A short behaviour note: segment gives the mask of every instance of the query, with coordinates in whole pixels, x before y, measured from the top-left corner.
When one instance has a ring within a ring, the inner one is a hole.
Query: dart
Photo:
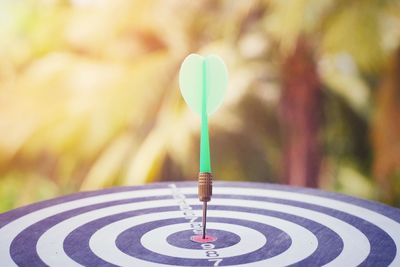
[[[191,54],[186,57],[181,66],[179,76],[179,82],[181,93],[186,103],[192,110],[200,115],[201,119],[200,152],[200,169],[198,177],[198,193],[199,199],[203,204],[203,209],[202,222],[203,226],[202,239],[206,239],[206,230],[207,202],[211,200],[212,192],[212,177],[209,140],[208,121],[208,116],[217,110],[221,104],[226,90],[228,79],[228,74],[227,69],[223,61],[219,56],[211,55],[205,57],[195,54]]]

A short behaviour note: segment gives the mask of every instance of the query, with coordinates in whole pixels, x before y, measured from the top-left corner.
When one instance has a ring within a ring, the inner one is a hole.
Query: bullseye
[[[206,235],[204,239],[202,235],[194,235],[196,236],[192,236],[190,239],[195,242],[200,243],[211,243],[217,240],[217,237],[212,236],[208,235]]]
[[[201,238],[201,204],[198,200],[196,183],[176,183],[172,184],[157,184],[138,187],[130,187],[76,194],[35,204],[0,214],[0,266],[230,266],[234,265],[253,266],[284,266],[288,265],[317,266],[358,266],[400,266],[400,211],[382,204],[315,190],[265,184],[247,183],[215,183],[213,198],[209,203],[206,239]]]

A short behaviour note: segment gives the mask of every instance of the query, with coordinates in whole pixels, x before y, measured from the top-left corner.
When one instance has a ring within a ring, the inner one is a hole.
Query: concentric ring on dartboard
[[[166,256],[177,257],[185,253],[185,258],[196,259],[205,258],[203,251],[198,249],[202,247],[199,244],[191,248],[171,245],[167,240],[170,235],[188,227],[186,223],[178,224],[174,224],[158,227],[151,230],[143,234],[137,241],[141,243],[143,247],[150,251]],[[217,248],[220,252],[225,251],[226,255],[230,251],[234,253],[234,255],[242,254],[246,254],[261,248],[266,245],[267,239],[264,234],[250,228],[235,224],[221,223],[212,222],[210,221],[208,225],[209,229],[214,230],[219,230],[225,233],[235,233],[239,235],[240,241],[233,245]],[[130,219],[126,219],[125,222],[117,222],[113,225],[109,225],[95,234],[98,234],[102,231],[108,232],[105,228],[120,227],[126,230],[126,226],[120,223],[129,223]],[[115,238],[114,242],[120,250],[118,243],[119,235]],[[127,248],[121,246],[122,249]],[[126,253],[126,254],[130,255],[132,254]]]
[[[88,241],[92,234],[99,229],[123,218],[129,218],[133,215],[129,212],[127,213],[105,217],[91,222],[82,226],[71,232],[65,241],[64,246],[67,254],[71,256],[74,260],[85,266],[90,264],[95,265],[101,265],[107,263],[97,256],[87,247]],[[176,259],[169,258],[165,256],[161,256],[141,246],[131,244],[139,244],[142,236],[154,228],[153,222],[159,227],[176,223],[181,223],[185,221],[184,219],[173,219],[160,220],[141,224],[121,233],[118,237],[116,244],[121,251],[127,254],[140,259],[145,259],[149,258],[154,262],[171,262]],[[280,246],[274,246],[274,242],[268,242],[259,252],[265,259],[279,254],[286,250],[290,246],[291,242],[290,237],[285,233],[274,227],[255,222],[244,221],[237,219],[233,221],[225,218],[209,218],[209,222],[216,222],[233,223],[257,229],[263,233],[267,233],[271,241],[279,241]],[[188,240],[190,235],[187,235],[187,241],[181,243],[180,248],[184,244],[188,243],[193,247],[183,247],[186,248],[193,248],[198,249],[201,245]],[[194,260],[179,259],[180,265],[186,265],[195,264]],[[256,252],[247,255],[249,259],[256,259],[260,256]],[[214,242],[215,248],[219,247],[218,243],[223,241],[223,236],[221,240]],[[225,247],[228,242],[224,242],[221,247]],[[203,259],[198,261],[204,265]]]
[[[273,227],[284,229],[292,239],[292,244],[287,250],[272,258],[268,259],[268,262],[279,261],[279,258],[297,260],[312,253],[317,248],[317,241],[315,236],[308,230],[293,223],[278,218],[239,212],[230,212],[219,210],[218,212],[214,211],[210,212],[211,218],[217,214],[222,214],[222,217],[232,219],[234,223],[236,217],[242,217],[245,215],[248,220],[264,223],[268,221]],[[90,241],[91,250],[98,256],[103,255],[105,251],[109,251],[110,257],[104,258],[107,262],[116,263],[126,266],[138,264],[135,258],[129,257],[118,249],[115,242],[117,235],[127,227],[134,225],[139,225],[145,221],[152,221],[152,216],[144,219],[145,215],[126,219],[106,226],[95,233],[92,237]],[[204,265],[206,263],[194,259],[200,259],[207,260],[207,256],[205,252],[201,250],[194,250],[178,248],[174,249],[170,246],[162,246],[163,241],[167,238],[160,237],[160,244],[164,249],[155,247],[156,241],[141,244],[149,251],[153,251],[159,254],[165,255],[170,257],[179,258],[193,259],[192,261],[184,261],[189,265]],[[219,249],[214,249],[218,254],[225,259],[236,256],[248,254],[262,248],[262,240],[257,240],[257,234],[255,230],[252,232],[248,231],[248,238],[241,233],[242,242],[235,246]],[[153,217],[166,218],[176,215],[167,212],[157,214]],[[236,264],[251,262],[254,259],[248,259],[241,262],[236,260]],[[97,246],[99,240],[103,240],[104,246]],[[251,247],[251,239],[255,243]],[[152,238],[158,238],[154,234]],[[162,252],[167,248],[167,252]],[[158,229],[154,230],[160,233]],[[228,229],[229,225],[225,224]],[[146,233],[144,236],[150,234]],[[232,229],[236,228],[232,226]]]
[[[267,211],[269,216],[293,223],[293,217],[311,221],[324,227],[343,240],[331,248],[336,251],[337,256],[332,259],[324,259],[331,264],[356,265],[362,263],[366,265],[380,264],[397,266],[399,264],[400,218],[399,210],[375,203],[335,194],[326,193],[319,191],[295,188],[296,192],[290,187],[245,183],[217,183],[214,191],[215,195],[209,207],[211,212],[215,212],[212,217],[219,219],[223,212],[230,214],[238,213],[242,214],[249,213],[253,216],[267,216],[258,214]],[[71,233],[85,224],[91,224],[91,219],[84,217],[95,214],[97,210],[113,209],[117,210],[111,217],[141,209],[142,213],[138,212],[136,217],[145,216],[151,216],[144,210],[163,209],[169,214],[178,209],[176,199],[171,199],[171,191],[165,183],[160,185],[131,188],[124,188],[74,195],[44,202],[19,209],[0,215],[0,258],[6,266],[16,266],[15,262],[23,259],[22,254],[28,252],[19,246],[22,241],[37,242],[37,249],[41,256],[46,262],[53,260],[59,265],[64,255],[68,259],[72,266],[79,265],[64,253],[63,247]],[[178,184],[180,191],[188,197],[187,202],[198,212],[198,201],[195,197],[197,190],[195,184]],[[50,240],[45,237],[50,232],[54,231],[60,224],[69,227],[66,235],[62,234],[65,242],[58,240],[52,247],[41,246]],[[293,263],[315,263],[316,255],[326,253],[319,239],[316,250],[308,256],[303,254],[303,258]],[[32,266],[44,265],[42,259],[37,262],[33,261],[25,262]],[[61,247],[62,254],[52,257],[55,248],[57,252]],[[228,258],[223,258],[219,265],[228,265]],[[263,266],[266,259],[261,260],[252,264]],[[35,242],[28,253],[35,254]],[[276,265],[284,265],[288,262],[279,261]],[[98,219],[105,218],[100,211]],[[39,234],[30,231],[34,229],[39,230]],[[140,200],[140,207],[133,205]],[[315,228],[310,226],[305,222],[306,228]],[[34,238],[27,238],[31,233]],[[152,262],[143,261],[144,265]],[[313,232],[316,238],[321,237]],[[289,258],[289,262],[297,259]],[[282,253],[289,251],[291,246]],[[302,225],[297,220],[296,225]],[[170,265],[175,262],[165,262]],[[85,222],[78,220],[89,219]],[[292,239],[294,235],[288,235]],[[98,255],[102,257],[110,255]],[[159,197],[150,197],[154,195]]]
[[[67,265],[71,265],[74,263],[66,253],[65,255],[63,242],[66,238],[68,234],[86,219],[91,219],[87,221],[115,213],[116,211],[127,210],[131,210],[130,205],[143,206],[145,203],[130,203],[119,207],[113,206],[79,215],[66,220],[47,230],[40,238],[37,244],[37,252],[43,261],[47,264],[51,265],[60,262]],[[279,220],[279,227],[286,227],[286,232],[292,237],[292,246],[285,252],[277,256],[293,260],[295,262],[312,253],[317,248],[317,242],[315,237],[307,230],[302,231],[302,227],[290,222],[270,217],[268,221],[264,218],[268,217],[255,214],[245,213],[225,212],[221,210],[216,213],[222,214],[224,218],[230,218],[232,219],[243,216],[249,220],[253,215],[259,221],[268,222],[273,225],[275,220]],[[127,257],[116,248],[115,242],[112,238],[120,233],[118,229],[114,231],[110,229],[103,235],[93,241],[94,236],[91,238],[90,245],[92,251],[99,257],[106,261],[118,265],[129,266],[144,263],[131,257]],[[160,218],[167,219],[178,218],[182,216],[180,211],[174,212],[159,212],[136,216],[127,219],[136,221],[140,224],[154,221]],[[210,211],[211,218],[216,211]],[[57,257],[49,257],[49,255],[57,255]],[[167,201],[162,201],[167,205]],[[162,205],[157,202],[157,206]],[[102,232],[98,231],[94,235]],[[108,251],[107,255],[103,254]],[[100,242],[101,246],[97,246]],[[273,262],[271,258],[269,262]],[[197,200],[192,199],[193,202]],[[151,259],[146,260],[151,261]]]
[[[180,258],[184,255],[184,258],[193,259],[208,259],[202,250],[198,249],[202,246],[200,245],[195,249],[177,247],[170,244],[166,241],[169,235],[187,227],[187,223],[180,224],[174,224],[156,228],[146,233],[138,240],[144,248],[161,255]],[[230,257],[227,255],[240,255],[247,254],[253,251],[261,248],[266,244],[267,240],[264,234],[250,228],[232,224],[222,223],[217,223],[209,222],[209,228],[223,230],[229,232],[235,232],[240,235],[241,240],[237,244],[227,247],[215,249],[224,254],[224,257]],[[126,229],[126,224],[130,225],[135,222],[129,218],[126,220],[109,225],[104,228],[99,230],[93,237],[93,246],[97,246],[95,240],[100,238],[106,234],[108,240],[117,246],[112,246],[118,250],[117,241],[118,236],[112,236],[107,235],[108,229],[113,229],[119,231],[122,229]]]
[[[328,215],[310,210],[292,206],[275,203],[263,202],[240,199],[222,199],[214,198],[213,202],[218,205],[229,207],[229,206],[242,207],[246,209],[262,204],[263,209],[279,211],[283,210],[288,214],[292,214],[318,222],[337,232],[342,239],[345,247],[349,245],[350,249],[344,251],[333,261],[350,260],[361,262],[368,256],[369,250],[369,243],[367,238],[356,228],[342,221]],[[174,205],[174,200],[160,200],[156,201],[149,201],[124,204],[98,209],[75,216],[65,220],[46,231],[40,238],[37,244],[37,251],[41,259],[46,263],[51,265],[61,261],[67,265],[73,264],[69,256],[65,254],[63,247],[63,242],[69,233],[81,225],[96,219],[123,212],[144,208],[170,206]],[[109,247],[105,250],[100,249],[110,243],[101,242],[102,246],[99,249],[96,245],[90,249],[106,261],[117,265],[128,266],[141,263],[130,257],[126,257],[116,249],[112,250],[113,252],[106,255],[105,251],[110,251],[114,247]],[[283,255],[286,260],[285,264],[295,263],[302,260],[311,254],[314,250],[313,242],[311,240],[309,245],[304,244],[300,245],[295,251],[290,250],[291,246]],[[140,223],[144,223],[156,220],[161,217],[161,211],[148,214],[132,217],[132,219],[138,218],[143,220]],[[236,214],[236,218],[244,218],[248,219],[255,216],[263,222],[263,217],[252,213]],[[281,263],[281,259],[276,260],[268,259],[268,263],[272,265]],[[194,205],[198,203],[198,199],[186,199],[190,205]],[[106,236],[111,236],[116,233],[108,231],[100,240],[105,240]],[[180,214],[179,210],[174,216],[164,218],[179,218]],[[222,216],[230,218],[233,210]],[[354,248],[360,252],[354,256]],[[218,211],[220,217],[223,211]],[[289,235],[293,239],[297,236]],[[312,249],[311,252],[306,249]],[[52,255],[58,255],[54,258]]]

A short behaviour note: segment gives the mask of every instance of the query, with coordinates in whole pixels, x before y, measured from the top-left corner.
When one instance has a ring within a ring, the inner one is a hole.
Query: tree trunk
[[[390,204],[395,205],[399,205],[400,201],[400,115],[400,49],[399,47],[391,59],[387,68],[384,73],[382,82],[376,93],[376,107],[374,113],[372,124],[372,141],[374,152],[373,172],[375,178],[380,186],[381,192],[381,199]]]
[[[283,163],[283,178],[285,182],[292,185],[314,187],[318,187],[318,182],[321,158],[318,134],[321,121],[321,99],[322,101],[321,89],[316,65],[311,48],[303,38],[299,38],[295,50],[284,61],[282,68],[282,92],[280,102],[280,118],[283,135],[284,148]]]

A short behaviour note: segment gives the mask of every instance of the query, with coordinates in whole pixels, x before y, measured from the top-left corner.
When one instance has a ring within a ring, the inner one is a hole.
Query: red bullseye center
[[[206,235],[204,239],[202,235],[196,235],[191,237],[191,240],[198,243],[210,243],[215,241],[218,239],[215,237],[210,235]]]

